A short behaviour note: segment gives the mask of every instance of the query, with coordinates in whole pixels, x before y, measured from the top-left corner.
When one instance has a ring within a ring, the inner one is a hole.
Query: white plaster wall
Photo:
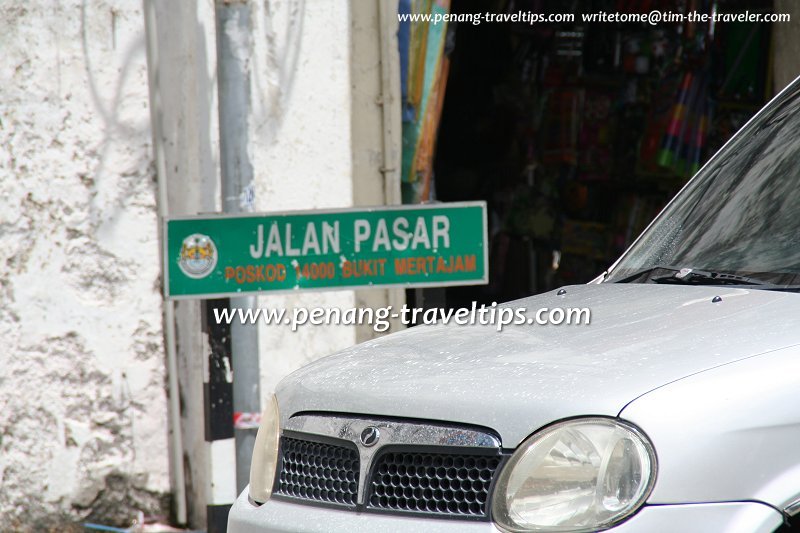
[[[161,495],[169,489],[166,412],[154,176],[151,159],[143,22],[140,2],[124,0],[27,0],[0,2],[0,242],[0,514],[4,529],[15,526],[39,530],[87,517],[103,521],[125,520],[135,508],[158,513]]]
[[[125,0],[14,0],[0,3],[0,301],[0,516],[3,524],[42,530],[85,519],[122,526],[136,508],[158,513],[169,484],[165,383],[155,199],[141,2]],[[252,113],[249,123],[258,212],[353,206],[350,3],[321,0],[266,0],[253,3]],[[216,125],[212,0],[187,3],[179,21],[165,20],[182,10],[165,0],[159,4],[160,77],[169,95],[195,89],[194,97],[172,102],[162,94],[163,105],[188,107],[179,113],[165,112],[171,123],[163,126],[171,211],[208,211],[216,201]],[[283,376],[311,360],[356,343],[355,327],[315,325],[292,333],[287,327],[260,329],[262,392],[267,396]],[[262,296],[260,306],[355,306],[353,291]],[[205,457],[184,419],[185,450],[193,485],[202,486]],[[202,429],[202,406],[193,391],[203,385],[182,382],[185,413]],[[181,74],[189,60],[203,61],[192,70],[203,82],[189,81]],[[182,364],[195,366],[207,353],[186,353]],[[197,313],[189,313],[185,326],[191,329]],[[201,511],[206,501],[192,501],[189,506]],[[205,499],[190,490],[190,498]]]
[[[256,210],[261,211],[347,207],[353,205],[351,140],[350,3],[325,0],[267,0],[254,4],[253,31],[255,45],[252,73],[251,155],[255,174]],[[262,395],[270,394],[282,377],[310,361],[356,343],[356,333],[353,326],[306,326],[293,333],[288,327],[267,327],[262,325],[260,331]],[[356,304],[353,290],[264,296],[259,298],[259,305],[267,307],[351,307]]]

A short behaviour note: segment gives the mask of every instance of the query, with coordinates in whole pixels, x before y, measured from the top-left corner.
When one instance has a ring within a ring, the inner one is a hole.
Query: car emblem
[[[370,447],[375,445],[378,441],[380,437],[380,433],[378,428],[374,426],[368,426],[361,432],[360,439],[361,444],[366,447]]]

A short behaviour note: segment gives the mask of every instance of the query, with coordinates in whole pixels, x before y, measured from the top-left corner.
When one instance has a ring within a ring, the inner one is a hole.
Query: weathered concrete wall
[[[400,137],[402,130],[400,106],[399,54],[390,54],[397,49],[397,2],[389,0],[362,0],[354,3],[350,18],[351,26],[350,42],[352,90],[351,120],[353,200],[355,206],[369,206],[401,203],[400,183],[401,149]],[[356,306],[377,308],[390,305],[397,309],[405,303],[405,291],[401,289],[370,289],[356,291]],[[357,341],[362,342],[379,336],[369,324],[356,327]],[[403,327],[401,320],[392,320],[390,330],[395,331]]]
[[[32,0],[0,4],[0,205],[0,338],[3,342],[0,369],[0,509],[3,528],[63,529],[66,522],[87,518],[105,522],[125,522],[137,508],[153,514],[161,511],[162,495],[169,490],[165,397],[154,176],[151,165],[146,69],[141,4],[124,0],[70,1]]]
[[[261,211],[345,207],[353,205],[351,137],[350,11],[349,3],[323,0],[268,1],[254,4],[254,56],[252,76],[251,156],[255,172],[256,210]],[[308,362],[355,343],[355,327],[323,326],[304,327],[293,333],[287,328],[261,326],[260,330],[262,395],[270,394],[279,380],[288,373]],[[269,295],[259,298],[260,305],[267,307],[327,306],[352,307],[356,303],[353,291]]]
[[[220,211],[216,91],[216,57],[214,4],[204,0],[149,0],[155,13],[151,39],[151,74],[153,78],[150,99],[155,118],[154,131],[164,156],[163,183],[166,192],[165,211],[170,217]],[[201,302],[194,300],[175,301],[175,326],[180,408],[180,425],[188,524],[198,528],[205,528],[210,454],[205,438],[204,382],[206,378],[209,349],[206,336],[202,331]]]

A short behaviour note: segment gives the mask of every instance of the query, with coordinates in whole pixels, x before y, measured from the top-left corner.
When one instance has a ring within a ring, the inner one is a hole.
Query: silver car
[[[617,263],[592,284],[570,287],[507,304],[530,313],[543,308],[590,308],[592,324],[580,326],[515,325],[498,332],[491,326],[443,326],[419,327],[353,347],[302,369],[282,381],[265,415],[257,438],[250,483],[230,511],[229,532],[587,532],[591,531],[692,533],[797,531],[800,512],[800,104],[800,82],[794,82],[758,114],[696,175]]]

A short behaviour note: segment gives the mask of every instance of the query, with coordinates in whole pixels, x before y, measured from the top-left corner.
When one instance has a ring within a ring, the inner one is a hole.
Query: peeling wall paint
[[[138,508],[148,513],[165,512],[169,487],[166,404],[154,175],[149,119],[142,3],[123,0],[31,0],[0,3],[0,193],[0,338],[3,348],[0,369],[0,512],[3,526],[61,530],[66,522],[86,520],[125,526]],[[354,205],[352,142],[351,5],[323,0],[266,0],[252,3],[250,152],[255,173],[254,209],[260,211],[344,207]],[[213,211],[218,201],[214,17],[212,0],[158,0],[162,118],[171,214]],[[176,306],[184,445],[192,525],[202,528],[208,456],[203,436],[202,369],[205,354],[197,302],[181,302]],[[356,342],[355,327],[260,328],[262,394],[268,395],[283,376],[306,363]],[[321,306],[352,307],[358,303],[352,290],[261,297],[260,305],[270,307]]]
[[[166,416],[154,176],[151,164],[144,35],[139,1],[38,1],[4,2],[0,10],[0,171],[0,338],[3,344],[0,377],[0,510],[4,527],[23,524],[38,529],[63,527],[66,522],[91,518],[118,523],[130,520],[137,508],[149,513],[163,512],[164,494],[169,490]]]

